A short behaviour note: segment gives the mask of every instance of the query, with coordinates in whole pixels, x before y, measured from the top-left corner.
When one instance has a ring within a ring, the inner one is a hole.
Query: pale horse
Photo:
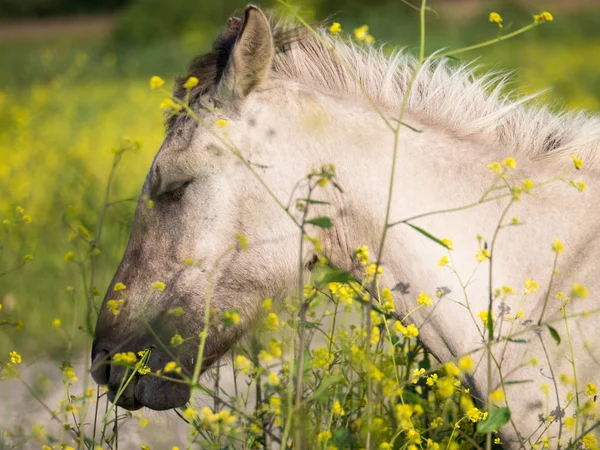
[[[246,235],[250,250],[232,252],[218,266],[212,304],[218,310],[239,307],[241,322],[218,336],[208,335],[205,368],[222,356],[257,318],[263,298],[290,295],[297,281],[298,229],[252,173],[222,141],[216,122],[225,119],[227,137],[278,198],[287,200],[295,183],[313,168],[333,162],[343,194],[324,189],[321,197],[333,205],[315,207],[314,214],[331,216],[334,226],[317,232],[332,264],[361,278],[364,272],[351,258],[356,248],[367,244],[374,253],[382,234],[395,138],[383,119],[397,118],[416,60],[402,52],[389,56],[371,46],[354,45],[317,29],[318,37],[306,31],[291,32],[272,22],[257,8],[249,6],[243,19],[232,18],[210,53],[192,62],[189,75],[200,79],[188,99],[202,126],[184,113],[169,119],[167,135],[151,166],[141,194],[126,251],[104,301],[120,295],[112,289],[118,281],[127,285],[127,300],[118,316],[102,308],[97,324],[92,356],[95,381],[109,387],[109,398],[113,399],[124,371],[121,367],[98,364],[117,352],[154,348],[148,365],[155,371],[171,359],[154,340],[168,341],[176,329],[182,337],[195,336],[202,327],[208,274],[237,232]],[[516,332],[538,322],[552,269],[552,244],[557,237],[564,243],[544,320],[552,320],[563,341],[558,346],[544,327],[540,332],[555,374],[572,373],[555,293],[581,282],[592,294],[569,305],[569,314],[599,307],[600,278],[595,273],[600,253],[597,240],[599,217],[595,187],[600,158],[600,119],[583,113],[555,114],[503,96],[504,79],[491,75],[477,78],[469,66],[456,67],[443,60],[423,66],[408,94],[404,128],[400,129],[389,223],[430,212],[460,207],[477,201],[497,176],[486,166],[510,156],[518,162],[510,177],[540,182],[556,176],[573,165],[573,153],[585,162],[577,178],[590,186],[583,194],[561,181],[536,188],[516,202],[505,220],[519,216],[522,225],[500,230],[493,254],[493,289],[506,285],[521,292],[526,279],[538,280],[540,289],[526,297]],[[481,326],[459,302],[465,302],[461,286],[453,272],[435,265],[448,250],[402,223],[389,229],[382,259],[382,286],[404,288],[394,292],[400,317],[413,307],[418,290],[432,293],[444,286],[446,294],[432,308],[422,308],[409,318],[420,328],[420,339],[442,363],[481,347]],[[532,332],[518,336],[529,344],[511,343],[502,366],[509,380],[534,380],[526,384],[507,384],[507,399],[522,438],[528,436],[540,426],[538,415],[545,400],[539,385],[550,382],[551,371],[538,337]],[[489,244],[510,196],[471,209],[426,216],[413,222],[436,237],[452,238],[455,269],[466,280],[476,264],[477,234]],[[184,405],[190,397],[189,387],[147,376],[134,378],[117,402],[123,408],[164,410]],[[587,381],[598,383],[598,332],[591,319],[570,319],[580,391]],[[484,261],[467,288],[472,313],[488,310],[488,261]],[[477,370],[471,379],[476,395],[487,398],[487,371],[483,353],[477,353]],[[183,368],[190,374],[198,343],[192,339],[176,349]],[[570,387],[557,381],[557,392],[551,388],[551,407],[559,417]],[[513,425],[504,426],[501,435],[508,447],[520,447]],[[164,292],[147,297],[149,285],[158,279],[167,283]],[[143,302],[155,336],[136,318]],[[185,101],[184,77],[176,83],[175,96]],[[177,318],[165,312],[180,305],[186,313]],[[307,265],[315,256],[307,245],[304,259]],[[189,267],[183,262],[190,257],[198,263]],[[534,356],[539,360],[537,367],[527,363]],[[145,207],[149,198],[155,203],[152,209]]]

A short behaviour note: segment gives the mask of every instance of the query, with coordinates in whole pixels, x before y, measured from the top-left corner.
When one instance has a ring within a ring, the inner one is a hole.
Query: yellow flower
[[[411,378],[411,382],[414,384],[416,384],[419,380],[425,373],[427,371],[423,368],[419,368],[421,369],[415,369],[412,374]]]
[[[577,155],[572,155],[572,159],[574,164],[574,167],[578,170],[580,170],[581,169],[583,165],[583,161],[576,156]]]
[[[496,23],[500,25],[503,21],[502,17],[498,13],[494,12],[491,12],[489,15],[489,22],[492,23]]]
[[[190,77],[189,77],[183,85],[184,88],[186,89],[190,89],[198,85],[199,81],[198,78],[192,76]]]
[[[499,403],[503,401],[504,399],[504,395],[502,391],[503,390],[497,389],[490,393],[489,397],[489,401],[493,403]]]
[[[487,309],[482,311],[477,314],[477,315],[481,320],[484,326],[487,326],[488,321],[489,317]],[[492,320],[496,319],[495,318],[493,312],[492,315]]]
[[[163,86],[165,82],[164,81],[161,77],[157,76],[153,76],[150,80],[150,88],[153,89],[159,88]]]
[[[55,328],[59,328],[61,325],[61,320],[57,318],[52,321],[52,326]]]
[[[134,364],[137,360],[135,353],[131,352],[122,352],[120,353],[116,353],[112,358],[114,362],[128,364]]]
[[[228,121],[223,119],[217,119],[215,123],[218,127],[222,128],[226,126],[228,123]]]
[[[589,397],[593,397],[597,395],[598,391],[598,388],[591,382],[590,382],[585,386],[584,390],[584,394]]]
[[[441,241],[446,247],[448,250],[452,250],[454,249],[454,245],[452,240],[448,238],[442,238]]]
[[[587,297],[588,293],[588,292],[584,285],[579,283],[574,283],[572,287],[572,296],[578,298],[582,298]]]
[[[449,260],[447,256],[445,254],[439,261],[437,264],[437,267],[443,267],[449,264]]]
[[[10,362],[13,364],[20,364],[22,361],[22,359],[20,355],[15,351],[11,351],[9,354]]]
[[[278,375],[276,372],[272,372],[268,375],[267,380],[267,384],[271,386],[275,387],[279,385],[279,380]]]
[[[66,261],[71,261],[75,259],[75,254],[71,251],[70,251],[66,253],[63,258],[65,262]]]
[[[572,183],[576,189],[577,189],[581,192],[583,192],[585,190],[586,186],[584,182],[582,181],[576,181],[578,182],[573,181]]]
[[[502,162],[502,164],[505,168],[510,169],[515,169],[517,165],[517,164],[514,158],[510,157],[506,157]]]
[[[558,253],[556,254],[561,254],[564,250],[564,246],[560,240],[558,239],[556,239],[552,246],[552,251]]]
[[[335,415],[340,416],[344,416],[345,414],[345,412],[343,408],[338,400],[335,400],[335,401],[332,408],[332,413]]]
[[[277,331],[279,327],[279,321],[278,316],[274,313],[270,312],[265,319],[265,328],[269,331]]]
[[[598,450],[598,441],[594,434],[590,433],[587,434],[582,437],[582,442],[583,444],[585,449],[592,450]]]
[[[174,336],[171,338],[170,343],[171,346],[177,346],[183,343],[184,341],[184,340],[180,334],[176,332]]]
[[[112,299],[114,300],[108,300],[106,303],[106,308],[110,311],[111,311],[114,316],[117,316],[120,312],[121,308],[124,304],[124,300],[122,299],[116,300]]]
[[[177,363],[173,361],[170,361],[165,365],[164,370],[165,373],[171,372],[175,372],[177,368]]]
[[[488,414],[487,412],[480,411],[478,408],[474,407],[467,412],[467,416],[470,421],[471,419],[471,422],[476,423],[482,420],[485,420]]]
[[[126,289],[126,287],[122,282],[118,282],[114,285],[113,290],[116,291],[122,291]]]
[[[475,364],[473,360],[470,356],[465,356],[461,358],[460,358],[458,362],[458,364],[460,368],[463,372],[470,373],[475,369]]]
[[[503,173],[503,169],[501,164],[499,162],[495,161],[494,161],[487,166],[488,169],[494,172],[499,176]]]
[[[482,262],[490,258],[491,254],[490,253],[487,249],[480,249],[482,250],[477,250],[475,257],[477,261]]]
[[[420,291],[419,295],[416,300],[418,304],[425,306],[429,306],[432,304],[432,300],[431,299],[427,294],[422,291]]]
[[[179,104],[170,99],[165,99],[160,103],[159,107],[162,109],[172,109],[178,111],[182,109],[182,105]]]
[[[368,30],[369,32],[369,26],[367,25],[363,25],[359,27],[354,29],[354,35],[357,40],[361,41],[366,40],[367,36],[369,35]]]
[[[332,433],[329,431],[322,431],[317,435],[317,439],[319,443],[325,442],[326,441],[332,438]]]
[[[530,279],[525,280],[525,295],[536,292],[539,286],[538,282]]]
[[[332,35],[336,35],[339,34],[342,30],[340,23],[336,22],[335,22],[329,27],[329,31]]]
[[[433,386],[437,381],[438,380],[438,376],[437,374],[433,374],[429,376],[428,376],[426,380],[426,384],[429,386]]]
[[[553,20],[553,18],[552,14],[546,11],[544,11],[539,14],[534,15],[534,19],[535,23],[548,22],[554,21]]]
[[[164,282],[160,281],[156,281],[151,284],[151,288],[154,290],[160,291],[163,292],[166,286]]]
[[[366,266],[369,262],[369,253],[368,248],[367,246],[363,246],[357,248],[354,254],[354,258],[359,260],[359,261],[362,266]]]
[[[375,277],[377,271],[377,275],[381,275],[383,272],[383,268],[375,263],[370,263],[365,269],[365,273],[367,277],[368,281],[372,281],[376,278]]]
[[[237,370],[244,374],[249,375],[252,369],[252,362],[242,355],[237,355],[235,361],[235,366]]]

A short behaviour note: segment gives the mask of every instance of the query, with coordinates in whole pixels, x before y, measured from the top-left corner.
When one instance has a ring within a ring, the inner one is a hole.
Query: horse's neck
[[[490,247],[496,233],[494,267],[492,277],[493,289],[506,285],[521,293],[525,279],[535,279],[542,285],[550,276],[553,258],[550,248],[556,237],[577,248],[583,241],[580,224],[594,225],[595,220],[585,209],[592,211],[590,200],[583,200],[576,190],[557,182],[557,185],[534,189],[530,195],[525,194],[502,216],[510,201],[510,197],[450,213],[437,214],[410,221],[438,238],[451,238],[454,242],[452,260],[459,277],[446,267],[438,268],[437,263],[447,252],[443,247],[406,225],[400,224],[389,229],[385,244],[383,286],[393,288],[398,310],[402,316],[415,308],[417,295],[422,289],[434,299],[434,308],[422,308],[410,316],[422,329],[422,336],[443,360],[471,350],[480,345],[481,335],[473,318],[488,308],[489,290],[489,261],[484,261],[477,268],[476,252],[485,246]],[[390,223],[422,214],[454,208],[476,203],[494,182],[495,176],[486,166],[493,161],[500,161],[514,153],[485,143],[457,138],[449,132],[417,123],[421,134],[404,127],[400,130]],[[369,245],[374,260],[383,230],[394,146],[393,134],[372,115],[353,126],[348,126],[336,138],[344,152],[343,160],[338,166],[342,185],[347,189],[342,201],[343,209],[340,219],[343,223],[345,247],[333,261],[343,267],[350,267],[347,253],[362,245]],[[564,170],[562,166],[529,161],[515,157],[519,166],[508,175],[511,184],[530,177],[536,184],[548,180]],[[537,320],[542,296],[532,297],[522,307],[528,319]],[[505,227],[517,216],[525,225]],[[439,289],[446,293],[440,300],[434,296]],[[465,291],[471,313],[466,308]],[[564,169],[571,163],[565,157]],[[355,265],[356,275],[362,275]],[[497,195],[492,191],[487,198]],[[503,226],[496,234],[499,223]],[[478,243],[477,234],[483,237]]]

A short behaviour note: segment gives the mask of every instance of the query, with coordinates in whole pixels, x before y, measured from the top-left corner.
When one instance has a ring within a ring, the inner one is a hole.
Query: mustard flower
[[[71,261],[75,259],[75,254],[71,251],[70,251],[66,253],[63,258],[65,262],[66,261]]]
[[[330,431],[326,430],[321,432],[317,435],[317,439],[319,443],[321,443],[329,440],[332,438],[332,434]]]
[[[270,386],[274,387],[279,386],[280,382],[279,381],[278,375],[276,372],[272,372],[268,375],[267,380],[267,384]]]
[[[597,395],[598,391],[598,388],[591,382],[590,382],[585,386],[584,390],[584,394],[589,397],[593,397]]]
[[[438,267],[443,267],[449,264],[449,260],[447,256],[445,255],[438,261],[437,266]]]
[[[267,316],[264,321],[265,327],[268,331],[277,331],[279,327],[279,320],[278,316],[274,313],[270,312]]]
[[[221,119],[217,119],[215,123],[219,128],[223,128],[223,127],[227,126],[228,122],[227,120]]]
[[[376,273],[378,274],[376,275],[381,275],[383,272],[383,268],[374,263],[370,263],[365,269],[365,273],[367,277],[368,281],[373,281],[375,278]]]
[[[151,288],[154,290],[160,291],[163,292],[166,286],[164,282],[160,281],[156,281],[151,284]]]
[[[584,446],[585,449],[592,450],[598,450],[598,441],[594,434],[593,433],[589,433],[583,436],[581,441]]]
[[[338,400],[335,400],[333,405],[332,410],[333,415],[340,416],[344,416],[345,414],[345,412],[343,408]]]
[[[362,41],[366,40],[366,39],[369,34],[369,26],[366,24],[354,29],[354,35],[357,40]]]
[[[475,407],[474,407],[467,412],[467,416],[470,421],[474,423],[476,423],[480,421],[485,420],[488,414],[487,412],[484,412]]]
[[[448,398],[452,396],[454,392],[454,378],[450,377],[444,377],[439,379],[437,383],[437,389],[438,395],[442,398]]]
[[[588,292],[584,285],[579,283],[574,283],[572,287],[572,296],[578,298],[583,298],[588,296]]]
[[[342,32],[342,28],[340,23],[336,22],[334,22],[329,28],[329,32],[334,36]]]
[[[173,361],[170,361],[165,365],[164,370],[165,373],[174,372],[177,370],[177,363]]]
[[[499,14],[495,12],[491,12],[489,15],[489,19],[488,19],[490,23],[497,23],[501,28],[503,20],[500,14]]]
[[[171,99],[165,99],[160,103],[159,107],[162,109],[172,109],[178,111],[182,109],[182,105],[176,103]]]
[[[442,238],[441,241],[446,247],[449,250],[453,250],[454,248],[454,244],[452,240],[448,238]]]
[[[477,250],[475,256],[476,260],[480,262],[483,262],[491,257],[491,256],[490,252],[486,249],[479,249],[481,250]]]
[[[14,364],[20,364],[22,361],[21,355],[15,351],[11,351],[9,354],[9,358],[11,363]]]
[[[183,308],[181,306],[174,308],[170,309],[167,311],[167,315],[178,317],[182,316],[184,312]]]
[[[552,251],[558,254],[561,254],[564,250],[564,246],[562,242],[558,239],[556,239],[553,244],[552,247]]]
[[[362,266],[366,266],[369,262],[369,251],[367,246],[361,246],[363,247],[358,247],[354,253],[354,258],[358,260]]]
[[[416,384],[419,380],[425,373],[427,371],[423,368],[419,368],[421,369],[414,369],[412,374],[411,377],[411,382],[414,384]]]
[[[517,166],[517,164],[514,158],[510,157],[506,157],[502,162],[502,164],[505,168],[510,169],[515,169]]]
[[[503,171],[502,165],[499,162],[495,161],[489,164],[488,164],[487,168],[495,173],[499,176],[502,175]]]
[[[190,89],[198,85],[199,81],[197,77],[192,76],[190,77],[189,77],[183,85],[184,88],[189,90]]]
[[[161,77],[157,76],[154,76],[150,78],[150,87],[151,89],[155,89],[159,88],[163,86],[165,82],[164,81]]]
[[[546,11],[544,11],[539,14],[534,15],[534,19],[535,23],[549,22],[553,21],[553,15]]]
[[[131,352],[122,352],[120,353],[116,353],[112,358],[114,362],[122,363],[127,364],[134,364],[137,360],[135,353]]]
[[[176,332],[174,336],[171,338],[170,343],[171,346],[176,346],[181,345],[184,341],[184,340],[180,334]]]
[[[431,299],[427,294],[422,291],[421,290],[416,300],[418,304],[425,306],[429,306],[432,304],[432,300]]]
[[[536,292],[539,286],[538,282],[530,279],[525,280],[525,295],[531,294]]]
[[[475,368],[475,364],[473,360],[470,356],[465,356],[461,358],[460,358],[458,362],[458,364],[461,370],[466,373],[471,373],[473,372]]]
[[[489,318],[488,311],[489,310],[482,310],[484,311],[480,311],[477,315],[480,319],[485,327],[486,326],[487,326]],[[495,318],[493,312],[492,315],[492,320],[496,319]]]
[[[125,286],[122,282],[118,282],[114,285],[113,290],[116,291],[122,291],[126,289],[126,284]]]
[[[106,308],[115,316],[116,316],[120,313],[121,309],[124,304],[124,300],[122,299],[117,300],[111,299],[113,300],[108,300],[106,303]]]
[[[240,322],[240,318],[239,313],[235,310],[225,310],[223,314],[223,320],[225,324],[230,325],[235,325]]]
[[[426,383],[428,386],[432,386],[436,383],[438,379],[438,375],[434,373],[434,374],[431,375],[427,377],[426,382]]]
[[[52,326],[55,328],[60,328],[61,324],[61,320],[57,318],[52,321]]]
[[[504,398],[504,394],[501,389],[496,389],[498,390],[495,390],[489,394],[489,401],[493,403],[499,403],[503,401],[505,397]]]
[[[252,369],[252,365],[251,361],[242,355],[237,355],[235,361],[235,366],[238,371],[246,375],[249,375]]]
[[[576,170],[580,170],[581,169],[583,165],[583,161],[576,156],[577,155],[572,155],[572,158],[574,166]]]

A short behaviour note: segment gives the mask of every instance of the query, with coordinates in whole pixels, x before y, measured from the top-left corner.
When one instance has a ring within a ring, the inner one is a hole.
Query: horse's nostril
[[[93,357],[92,365],[91,370],[92,377],[98,384],[102,385],[106,385],[109,383],[110,375],[110,359],[109,352],[104,350],[96,353]]]

